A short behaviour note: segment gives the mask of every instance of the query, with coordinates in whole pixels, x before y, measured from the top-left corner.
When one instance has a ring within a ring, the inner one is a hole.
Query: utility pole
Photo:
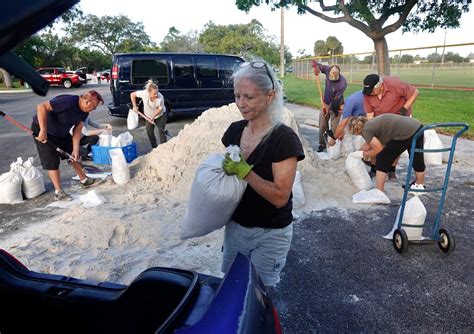
[[[443,48],[441,59],[441,65],[445,64],[444,63],[445,50],[446,40],[447,30],[445,29],[444,39]]]
[[[285,53],[284,34],[284,13],[285,7],[283,6],[279,9],[281,9],[281,31],[280,50],[280,77],[284,79],[285,71]]]

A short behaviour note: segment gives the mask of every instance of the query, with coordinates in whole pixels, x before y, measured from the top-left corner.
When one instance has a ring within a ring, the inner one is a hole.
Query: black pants
[[[83,147],[84,145],[86,150],[85,155],[86,155],[92,151],[92,145],[96,145],[99,139],[99,136],[95,135],[87,136],[84,135],[81,139],[80,142],[80,146]],[[82,156],[82,151],[81,154]]]
[[[167,120],[167,116],[165,114],[154,120],[154,124],[152,124],[147,121],[146,124],[146,131],[151,144],[152,148],[156,148],[158,146],[154,132],[155,126],[158,128],[160,143],[161,144],[166,142],[167,141],[165,133],[165,128]]]
[[[377,155],[376,160],[376,164],[375,166],[376,170],[388,173],[393,163],[397,158],[403,151],[408,150],[409,154],[411,153],[411,145],[414,135],[409,138],[405,140],[398,141],[394,140],[389,141],[385,146],[381,152]],[[417,172],[421,172],[425,171],[424,155],[420,152],[415,152],[413,160],[413,169]],[[415,145],[416,148],[423,149],[424,141],[424,136],[422,133],[418,138]],[[421,126],[417,131],[422,127]]]

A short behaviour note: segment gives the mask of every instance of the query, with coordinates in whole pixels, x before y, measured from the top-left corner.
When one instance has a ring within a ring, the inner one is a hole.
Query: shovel
[[[3,116],[6,120],[10,122],[17,127],[27,133],[32,135],[33,131],[29,128],[7,115],[6,116],[6,112],[0,111],[0,116]],[[51,147],[61,154],[66,157],[70,160],[76,162],[78,162],[74,157],[65,151],[53,144],[49,142],[47,142]]]

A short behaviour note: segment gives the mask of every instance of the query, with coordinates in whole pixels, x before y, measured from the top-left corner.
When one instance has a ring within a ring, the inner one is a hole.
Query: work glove
[[[332,138],[332,139],[336,140],[336,139],[332,130],[327,130],[324,134],[324,136],[327,142],[328,140],[328,138]]]
[[[401,107],[399,111],[400,115],[405,116],[407,116],[408,111],[405,107]]]
[[[238,178],[243,179],[247,176],[252,169],[254,165],[249,165],[242,156],[242,154],[240,154],[240,158],[241,158],[239,162],[236,162],[231,159],[229,154],[227,153],[222,163],[222,167],[224,171],[227,175],[236,175]]]
[[[350,157],[357,159],[363,159],[364,155],[363,157],[363,151],[359,151],[361,150],[357,151],[356,151],[349,154]]]

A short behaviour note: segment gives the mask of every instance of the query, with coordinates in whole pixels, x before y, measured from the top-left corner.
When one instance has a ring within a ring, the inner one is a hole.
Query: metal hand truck
[[[451,253],[455,247],[454,237],[448,233],[446,229],[442,228],[438,230],[441,216],[448,186],[449,178],[457,140],[462,134],[468,130],[469,125],[465,123],[444,123],[442,124],[433,124],[425,126],[417,131],[413,138],[410,151],[410,156],[400,211],[398,219],[398,226],[393,235],[393,246],[398,253],[404,253],[407,251],[409,242],[407,234],[401,226],[406,226],[412,228],[422,228],[428,224],[425,223],[420,225],[406,224],[402,223],[407,197],[409,192],[417,193],[438,192],[442,192],[438,207],[436,216],[433,227],[431,239],[417,240],[409,241],[420,243],[432,243],[437,242],[441,251],[445,253]],[[411,189],[410,180],[411,180],[413,160],[415,152],[446,152],[450,152],[449,158],[442,187],[429,189]],[[416,149],[416,142],[419,136],[424,135],[424,131],[434,128],[440,128],[443,127],[462,127],[454,136],[449,147],[438,149]]]

